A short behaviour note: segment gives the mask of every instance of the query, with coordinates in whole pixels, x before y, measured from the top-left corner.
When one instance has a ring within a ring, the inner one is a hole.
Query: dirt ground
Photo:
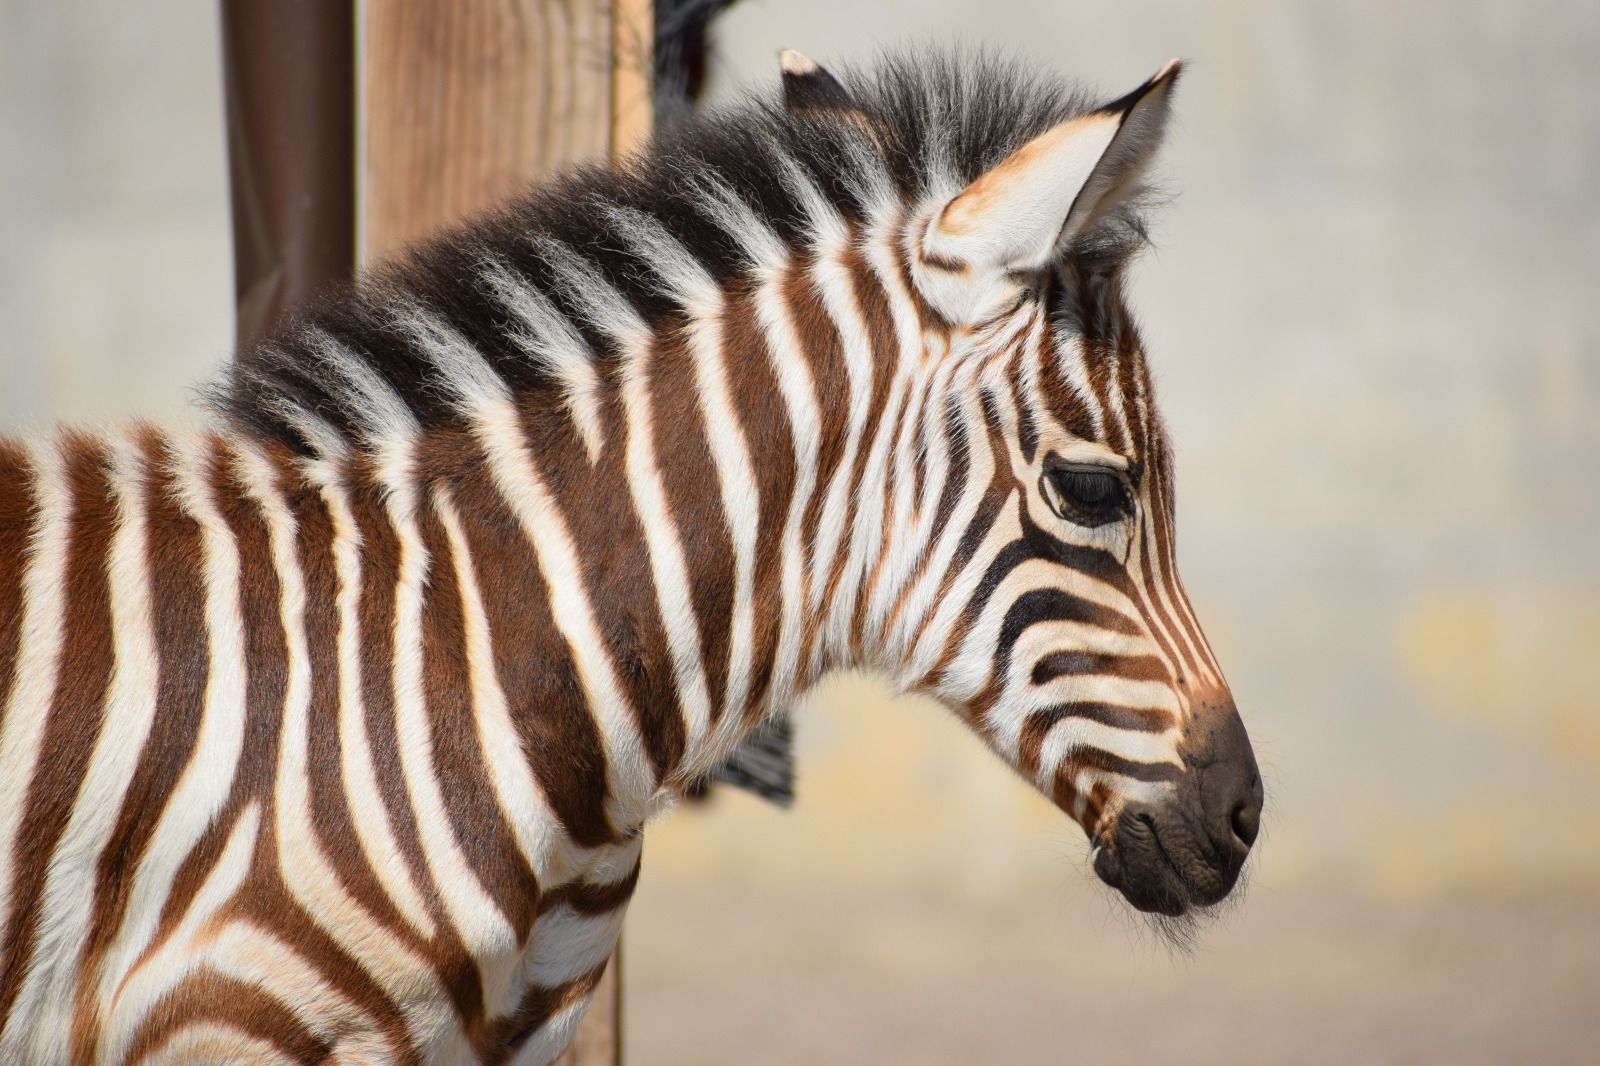
[[[750,886],[690,887],[648,883],[648,874],[628,920],[625,961],[626,1051],[629,1066],[778,1066],[782,1064],[1201,1064],[1600,1063],[1600,895],[1555,894],[1397,902],[1347,895],[1254,891],[1235,912],[1205,933],[1192,956],[1174,956],[1099,890],[1074,883],[1057,893],[999,900],[884,889],[837,889],[807,893]]]

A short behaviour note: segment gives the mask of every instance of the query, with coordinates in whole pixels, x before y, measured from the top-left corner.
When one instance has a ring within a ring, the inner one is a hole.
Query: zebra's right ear
[[[780,54],[785,108],[792,112],[845,112],[858,113],[859,109],[847,89],[825,69],[794,49],[785,49]]]
[[[1175,59],[1133,92],[1097,110],[1054,126],[1020,147],[949,200],[930,219],[917,247],[918,287],[951,322],[978,324],[1003,311],[1029,283],[1028,276],[1044,269],[1059,256],[1061,249],[1117,209],[1137,186],[1161,142],[1167,122],[1169,96],[1181,66]]]

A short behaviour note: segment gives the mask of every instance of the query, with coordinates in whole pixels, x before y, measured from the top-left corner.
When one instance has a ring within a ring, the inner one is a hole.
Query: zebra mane
[[[897,209],[952,195],[1032,137],[1101,105],[1079,86],[993,53],[921,48],[885,54],[871,68],[836,72],[856,106],[786,108],[777,85],[664,127],[638,155],[615,167],[586,164],[370,269],[359,284],[333,291],[291,319],[266,340],[240,352],[222,379],[204,390],[207,404],[233,426],[311,456],[358,450],[410,428],[459,425],[464,415],[440,365],[440,351],[468,351],[499,376],[508,395],[555,390],[571,401],[619,368],[625,333],[682,320],[690,291],[708,279],[723,290],[754,274],[791,248],[803,248],[829,226],[866,226]],[[1146,241],[1141,209],[1148,198],[1136,195],[1077,241],[1068,254],[1119,261]]]

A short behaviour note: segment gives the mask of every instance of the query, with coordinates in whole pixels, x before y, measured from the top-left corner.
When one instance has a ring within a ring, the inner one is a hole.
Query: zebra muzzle
[[[1209,717],[1213,724],[1184,751],[1185,770],[1168,796],[1157,802],[1127,803],[1103,838],[1094,860],[1095,873],[1139,910],[1173,916],[1220,902],[1234,888],[1259,831],[1264,789],[1249,740],[1232,705]]]

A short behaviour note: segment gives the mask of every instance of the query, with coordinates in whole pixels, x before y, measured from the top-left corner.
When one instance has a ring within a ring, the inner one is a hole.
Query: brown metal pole
[[[318,291],[351,276],[355,267],[355,20],[353,0],[223,0],[220,5],[237,304],[236,339],[241,348],[267,334],[275,323]]]

